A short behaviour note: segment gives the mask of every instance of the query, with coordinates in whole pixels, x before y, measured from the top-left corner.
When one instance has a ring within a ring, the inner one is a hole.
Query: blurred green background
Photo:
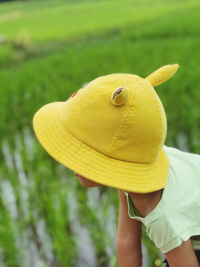
[[[86,189],[82,187],[71,171],[51,158],[43,149],[33,133],[32,122],[33,115],[39,108],[49,102],[64,101],[84,84],[99,76],[111,73],[132,73],[145,77],[164,64],[179,63],[180,67],[173,79],[155,88],[162,101],[167,115],[168,131],[165,145],[200,154],[200,70],[199,66],[200,56],[200,2],[189,0],[107,0],[84,0],[58,1],[43,0],[41,1],[12,1],[0,3],[0,156],[0,267],[44,267],[66,267],[70,266],[83,267],[118,267],[115,252],[115,239],[118,215],[118,197],[116,189],[102,187]],[[162,266],[162,255],[148,238],[143,228],[143,267]]]

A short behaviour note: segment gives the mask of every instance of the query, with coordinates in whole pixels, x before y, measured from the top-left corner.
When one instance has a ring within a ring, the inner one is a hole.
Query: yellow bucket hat
[[[86,87],[80,89],[65,101],[54,102],[44,105],[34,114],[33,121],[33,127],[36,135],[43,148],[56,160],[68,168],[82,176],[95,182],[111,187],[132,192],[145,193],[155,191],[165,187],[167,180],[169,168],[169,159],[163,148],[164,143],[167,131],[167,122],[165,112],[162,104],[158,96],[153,87],[161,84],[171,78],[178,68],[178,64],[163,66],[144,79],[136,75],[130,74],[112,74],[99,77],[88,83]]]

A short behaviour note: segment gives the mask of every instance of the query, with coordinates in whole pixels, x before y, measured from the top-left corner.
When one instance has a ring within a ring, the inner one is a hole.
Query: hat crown
[[[66,130],[83,143],[99,152],[104,154],[112,158],[135,163],[153,163],[159,155],[166,137],[167,125],[166,117],[164,109],[159,97],[151,84],[148,80],[132,74],[110,74],[98,78],[89,83],[86,87],[80,89],[74,97],[70,97],[63,105],[61,111],[61,118]],[[116,94],[118,98],[117,104],[113,103],[112,99],[116,90],[118,90]]]

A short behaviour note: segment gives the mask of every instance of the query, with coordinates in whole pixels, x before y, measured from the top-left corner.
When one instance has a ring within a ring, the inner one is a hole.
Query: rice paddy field
[[[64,101],[84,84],[99,76],[112,73],[132,73],[145,77],[162,65],[178,63],[180,67],[173,79],[155,88],[163,103],[167,115],[168,131],[165,145],[174,146],[182,150],[200,154],[200,2],[189,0],[107,0],[92,0],[57,1],[44,0],[42,1],[12,1],[0,3],[0,204],[0,267],[114,267],[118,266],[115,251],[115,239],[118,216],[118,195],[116,189],[101,187],[86,189],[82,187],[71,171],[50,157],[43,149],[34,135],[32,124],[33,115],[42,106],[49,102]],[[163,266],[162,261],[163,256],[149,239],[143,228],[142,244],[143,254],[143,267]]]

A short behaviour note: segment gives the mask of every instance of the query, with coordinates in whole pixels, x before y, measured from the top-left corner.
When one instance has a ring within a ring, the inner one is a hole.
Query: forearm
[[[168,265],[169,263],[170,267],[189,267],[187,266],[196,267],[200,267],[200,266],[196,257],[194,258],[187,258],[184,262],[184,259],[175,259],[170,261],[169,259],[168,261]]]
[[[187,266],[195,267],[199,267],[199,263],[193,248],[191,239],[186,240],[188,241],[181,242],[183,243],[179,246],[166,253],[165,254],[165,255],[170,266],[171,267],[189,267]]]
[[[125,241],[125,240],[116,243],[116,254],[119,266],[120,267],[142,267],[142,253],[141,244],[136,244],[130,241]]]

